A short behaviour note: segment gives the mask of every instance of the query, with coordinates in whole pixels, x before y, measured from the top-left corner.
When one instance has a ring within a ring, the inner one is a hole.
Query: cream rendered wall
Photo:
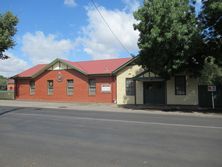
[[[126,96],[125,84],[126,78],[131,78],[139,74],[143,71],[142,67],[137,65],[131,65],[133,66],[129,66],[124,69],[117,74],[116,85],[117,83],[117,104],[134,104],[135,102],[135,97],[133,96]],[[137,104],[143,104],[143,82],[137,81],[136,82],[136,90]]]
[[[171,79],[167,81],[167,104],[184,105],[198,105],[198,80],[192,77],[186,76],[186,95],[175,95],[175,77],[171,77]]]

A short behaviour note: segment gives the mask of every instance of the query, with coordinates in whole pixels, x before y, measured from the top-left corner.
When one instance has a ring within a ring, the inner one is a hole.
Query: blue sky
[[[124,57],[129,57],[129,53],[125,50],[113,36],[93,6],[91,0],[0,0],[0,14],[11,10],[19,19],[18,30],[14,38],[16,42],[16,46],[12,49],[8,49],[7,54],[12,58],[0,62],[0,75],[11,76],[16,74],[34,65],[41,63],[48,63],[56,58],[62,58],[74,61],[109,58]],[[130,53],[136,54],[138,52],[137,41],[139,32],[133,30],[133,23],[137,22],[133,17],[132,13],[142,4],[143,0],[94,0],[102,14],[112,29]]]

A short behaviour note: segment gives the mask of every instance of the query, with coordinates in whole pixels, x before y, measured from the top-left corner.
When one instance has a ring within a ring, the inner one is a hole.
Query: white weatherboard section
[[[71,68],[67,67],[68,66],[60,62],[57,62],[57,63],[51,66],[48,70],[64,70],[69,69]]]

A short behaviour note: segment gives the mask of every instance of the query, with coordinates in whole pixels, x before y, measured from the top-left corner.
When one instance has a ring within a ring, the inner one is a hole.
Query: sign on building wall
[[[101,87],[101,92],[107,93],[111,92],[111,84],[107,84],[109,83],[105,84],[102,84]]]

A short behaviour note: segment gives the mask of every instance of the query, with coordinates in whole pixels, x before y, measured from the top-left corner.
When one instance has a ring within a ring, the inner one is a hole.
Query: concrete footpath
[[[37,108],[59,109],[75,110],[84,111],[92,111],[111,112],[116,112],[135,113],[139,113],[156,114],[175,115],[199,116],[220,117],[222,118],[222,114],[209,113],[193,112],[189,112],[171,111],[167,111],[167,112],[159,110],[152,109],[149,109],[127,108],[119,107],[118,105],[114,104],[94,103],[85,103],[65,102],[54,102],[32,101],[12,100],[0,100],[0,106],[20,107]]]

